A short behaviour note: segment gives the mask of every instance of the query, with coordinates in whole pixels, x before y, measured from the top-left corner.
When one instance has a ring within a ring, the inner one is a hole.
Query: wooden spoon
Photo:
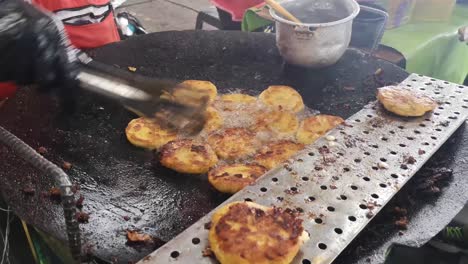
[[[296,23],[301,23],[301,21],[299,20],[288,11],[284,8],[277,2],[274,0],[265,0],[266,3],[272,8],[280,14],[287,19]]]

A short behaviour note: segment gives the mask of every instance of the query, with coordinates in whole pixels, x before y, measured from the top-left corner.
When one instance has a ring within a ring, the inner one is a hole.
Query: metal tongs
[[[78,52],[77,58],[82,66],[77,78],[82,88],[117,101],[124,106],[135,113],[140,116],[157,119],[159,124],[170,129],[175,129],[182,133],[193,134],[200,132],[203,128],[205,123],[205,112],[208,99],[203,98],[183,86],[171,80],[166,80],[146,77],[125,71],[113,66],[108,65],[95,61],[83,52]],[[184,98],[176,98],[171,94],[177,89],[187,89],[183,92]]]

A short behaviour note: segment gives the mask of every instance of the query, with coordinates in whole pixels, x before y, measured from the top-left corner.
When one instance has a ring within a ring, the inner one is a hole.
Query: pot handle
[[[369,12],[383,17],[384,18],[384,22],[379,30],[378,36],[377,37],[374,42],[372,46],[371,51],[372,52],[377,48],[382,38],[385,31],[386,24],[388,20],[389,16],[387,12],[374,8],[367,6],[364,5],[360,5],[361,10],[364,10]]]

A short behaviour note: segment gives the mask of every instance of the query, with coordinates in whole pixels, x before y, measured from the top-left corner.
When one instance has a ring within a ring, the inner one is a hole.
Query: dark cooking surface
[[[153,165],[153,153],[130,146],[125,138],[124,129],[133,116],[119,106],[89,94],[80,95],[77,114],[70,116],[55,115],[59,105],[48,97],[40,96],[25,90],[0,110],[0,123],[35,148],[42,146],[49,150],[44,156],[59,164],[66,160],[74,165],[68,174],[82,189],[78,192],[85,197],[83,211],[90,213],[89,223],[81,225],[86,251],[106,260],[116,259],[121,263],[138,260],[155,249],[159,244],[137,247],[126,245],[125,229],[140,229],[164,241],[171,239],[227,198],[212,189],[203,177],[180,175]],[[213,81],[221,93],[230,88],[245,88],[245,92],[255,94],[272,84],[288,84],[298,89],[303,96],[306,104],[325,113],[337,114],[346,118],[361,109],[364,104],[375,98],[374,89],[384,83],[401,82],[408,74],[394,65],[373,58],[356,50],[348,50],[338,64],[328,69],[318,71],[302,72],[283,66],[274,44],[274,36],[260,33],[225,32],[219,31],[188,31],[184,32],[163,32],[138,37],[93,51],[92,55],[100,61],[125,68],[129,66],[136,67],[139,73],[151,76],[159,76],[180,79],[201,79]],[[50,200],[44,193],[53,185],[47,175],[41,175],[5,148],[0,145],[0,175],[2,182],[0,188],[6,200],[22,218],[56,237],[64,239],[62,209],[56,202]],[[457,156],[467,152],[467,132],[462,132],[461,143],[457,144]],[[25,195],[21,190],[26,187],[34,187],[36,193],[32,196]],[[383,69],[382,80],[377,80],[372,74],[379,68]],[[455,214],[458,208],[454,204],[445,215]],[[383,243],[372,245],[369,250],[378,249]],[[452,164],[458,168],[467,164]]]

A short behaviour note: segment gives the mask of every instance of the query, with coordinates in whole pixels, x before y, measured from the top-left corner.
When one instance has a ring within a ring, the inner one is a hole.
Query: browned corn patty
[[[208,174],[208,180],[218,191],[226,193],[235,193],[239,191],[248,185],[252,183],[261,176],[267,171],[263,166],[252,164],[235,164],[231,165],[227,165],[219,166],[210,170]]]
[[[296,143],[292,141],[280,140],[281,141],[272,142],[265,146],[255,155],[254,160],[256,163],[261,165],[267,168],[267,169],[271,169],[277,166],[281,163],[285,161],[293,155],[304,148],[303,144]]]
[[[243,128],[229,128],[224,130],[216,132],[212,134],[208,137],[208,141],[219,157],[223,159],[236,159],[243,158],[254,153],[255,151],[255,136],[252,132],[247,129]]]
[[[296,137],[297,141],[303,144],[310,144],[312,143],[332,129],[345,121],[341,117],[328,115],[317,115],[307,118],[302,121],[300,126],[297,132]]]
[[[388,111],[401,116],[415,117],[424,115],[426,112],[434,110],[438,105],[433,99],[429,97],[402,87],[394,86],[386,86],[388,87],[379,88],[378,90],[377,97],[378,99]]]

